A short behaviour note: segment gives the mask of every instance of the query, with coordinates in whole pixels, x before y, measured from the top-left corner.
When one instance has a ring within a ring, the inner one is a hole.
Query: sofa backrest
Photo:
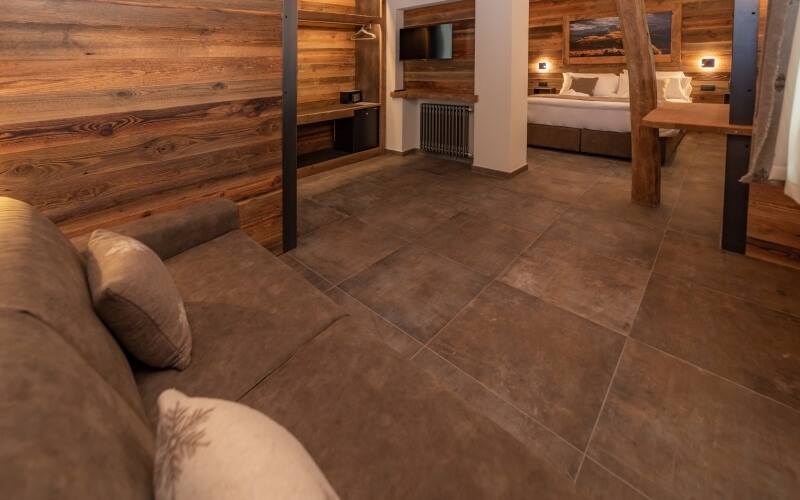
[[[99,498],[109,484],[147,483],[151,474],[153,433],[147,422],[130,366],[121,348],[94,312],[81,255],[51,221],[23,202],[0,196],[0,436],[0,461],[3,465],[0,480],[0,498]],[[71,489],[82,475],[100,484],[75,490]],[[60,457],[63,463],[54,470],[52,457]],[[37,480],[53,489],[37,489]],[[142,498],[125,494],[114,498]],[[47,491],[65,494],[48,496]]]
[[[128,362],[121,348],[94,311],[86,275],[84,260],[78,251],[52,222],[28,204],[11,198],[0,197],[0,309],[24,311],[42,321],[58,333],[81,354],[84,358],[123,398],[144,419],[141,400]]]
[[[153,495],[152,479],[154,455],[154,437],[150,428],[119,394],[63,337],[44,322],[25,312],[0,309],[0,437],[0,499],[103,499],[151,499]]]

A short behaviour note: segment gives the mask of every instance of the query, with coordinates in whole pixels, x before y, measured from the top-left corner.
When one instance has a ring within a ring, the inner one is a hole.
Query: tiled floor
[[[800,272],[718,250],[725,145],[720,137],[690,133],[663,174],[662,205],[655,210],[630,204],[630,164],[622,161],[543,150],[528,149],[529,171],[507,181],[473,174],[463,164],[421,156],[385,156],[300,181],[300,238],[298,248],[282,258],[391,346],[476,407],[550,463],[592,498],[800,498]]]

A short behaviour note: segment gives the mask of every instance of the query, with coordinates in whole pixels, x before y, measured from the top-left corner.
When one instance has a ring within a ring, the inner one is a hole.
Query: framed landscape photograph
[[[564,62],[568,64],[600,64],[625,62],[622,34],[618,17],[604,17],[589,19],[580,19],[573,17],[564,17]],[[651,12],[647,14],[647,20],[655,62],[680,62],[681,7],[678,3],[670,11]]]

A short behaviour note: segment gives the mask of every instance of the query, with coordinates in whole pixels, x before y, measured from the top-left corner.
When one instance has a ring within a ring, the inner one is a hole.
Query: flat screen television
[[[400,60],[452,59],[453,24],[451,23],[423,27],[405,28],[400,29]]]

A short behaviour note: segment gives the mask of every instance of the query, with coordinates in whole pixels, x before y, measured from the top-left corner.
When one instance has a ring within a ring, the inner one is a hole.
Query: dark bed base
[[[529,146],[543,147],[578,152],[631,159],[631,133],[610,132],[528,123],[527,142]],[[686,132],[682,131],[673,137],[660,137],[661,149],[661,164],[664,165],[671,157],[677,148]]]

